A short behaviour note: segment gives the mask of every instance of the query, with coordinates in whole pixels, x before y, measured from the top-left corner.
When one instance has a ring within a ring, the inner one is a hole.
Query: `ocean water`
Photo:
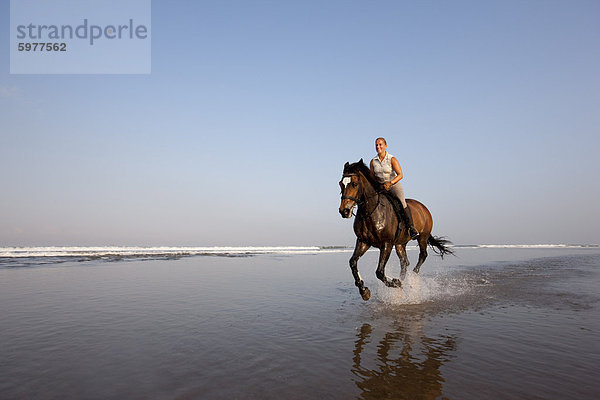
[[[350,399],[596,399],[600,392],[600,249],[596,246],[565,245],[513,246],[457,246],[457,257],[429,257],[418,275],[409,272],[401,289],[386,288],[374,277],[378,253],[370,250],[359,262],[359,269],[373,296],[368,302],[361,300],[347,265],[352,249],[311,247],[226,248],[0,248],[0,399]],[[392,255],[386,273],[391,276],[399,276],[399,261]],[[418,252],[411,247],[409,257],[415,264]]]

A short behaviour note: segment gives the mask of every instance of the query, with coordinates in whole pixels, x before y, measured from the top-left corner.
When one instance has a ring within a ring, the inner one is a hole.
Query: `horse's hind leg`
[[[390,279],[385,275],[385,266],[390,257],[393,245],[390,243],[385,243],[380,249],[380,254],[378,266],[376,273],[377,278],[381,280],[386,286],[391,287],[400,287],[401,283],[399,279],[396,278]]]
[[[361,296],[365,301],[369,299],[371,295],[369,289],[365,286],[363,281],[358,270],[357,265],[358,259],[368,250],[370,246],[363,242],[357,239],[355,249],[353,254],[349,261],[349,263],[355,282],[355,284],[358,288]]]
[[[407,268],[410,264],[410,262],[407,256],[406,249],[406,244],[396,244],[395,246],[396,252],[400,260],[401,270],[400,279],[402,280],[406,277]]]
[[[419,273],[421,265],[422,265],[427,257],[427,245],[429,237],[429,235],[424,234],[420,234],[418,238],[418,242],[420,250],[419,254],[419,258],[418,262],[413,271],[416,273]]]

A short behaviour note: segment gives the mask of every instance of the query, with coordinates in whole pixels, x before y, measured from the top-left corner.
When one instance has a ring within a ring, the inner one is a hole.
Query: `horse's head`
[[[361,194],[361,178],[358,171],[353,171],[350,167],[348,161],[345,165],[342,179],[339,183],[341,190],[341,203],[339,209],[340,214],[344,218],[351,218],[353,209],[358,205]],[[362,158],[360,162],[362,165]]]

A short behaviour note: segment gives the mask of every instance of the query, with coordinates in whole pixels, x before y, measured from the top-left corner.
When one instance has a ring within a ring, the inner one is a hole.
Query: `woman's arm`
[[[392,167],[395,172],[396,172],[397,176],[393,178],[390,182],[385,182],[384,186],[387,191],[391,186],[399,181],[403,178],[403,173],[399,163],[395,157],[392,157],[391,162]]]

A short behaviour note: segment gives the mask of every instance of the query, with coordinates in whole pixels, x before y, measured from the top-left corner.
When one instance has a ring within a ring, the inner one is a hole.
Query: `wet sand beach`
[[[376,252],[369,252],[359,261],[359,268],[374,297],[365,303],[354,286],[348,266],[349,252],[290,255],[268,254],[244,257],[195,256],[177,259],[105,261],[101,260],[71,261],[38,266],[0,268],[0,399],[363,399],[596,399],[600,393],[600,248],[531,249],[457,248],[457,256],[442,260],[431,255],[418,276],[409,273],[401,290],[386,288],[375,278]],[[391,277],[399,275],[399,262],[392,256],[387,272]],[[409,250],[414,265],[417,252]]]

